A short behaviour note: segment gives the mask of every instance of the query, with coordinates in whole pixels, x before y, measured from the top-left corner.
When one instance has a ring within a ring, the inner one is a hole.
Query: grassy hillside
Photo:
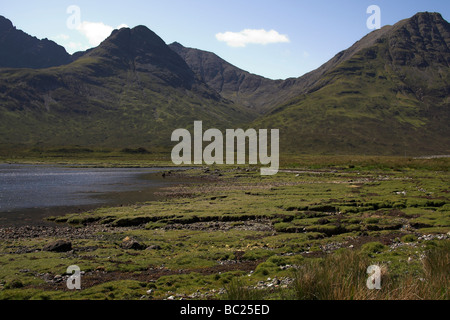
[[[438,22],[425,20],[435,15],[425,14],[401,22],[380,35],[373,45],[360,50],[325,74],[310,90],[308,94],[304,94],[277,108],[268,115],[257,121],[253,126],[279,128],[280,132],[282,149],[300,153],[395,154],[407,155],[440,153],[447,154],[450,150],[450,99],[450,75],[449,71],[450,51],[446,46],[450,41],[449,24],[441,18]]]
[[[123,29],[115,33],[98,48],[86,54],[71,64],[59,67],[38,70],[22,69],[3,69],[0,75],[0,143],[36,145],[70,145],[124,147],[149,147],[169,145],[172,131],[180,127],[190,128],[195,120],[203,120],[205,125],[224,128],[241,121],[248,121],[251,114],[224,100],[216,93],[201,82],[197,80],[184,61],[169,49],[162,40],[145,27],[132,29]]]

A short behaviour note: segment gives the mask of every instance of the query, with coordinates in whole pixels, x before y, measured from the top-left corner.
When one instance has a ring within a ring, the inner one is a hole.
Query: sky
[[[319,67],[341,51],[346,49],[374,29],[369,29],[375,22],[380,21],[380,26],[390,25],[424,11],[439,12],[446,20],[450,22],[450,1],[446,0],[315,0],[158,0],[112,0],[108,1],[98,0],[47,0],[33,1],[16,0],[0,2],[0,14],[11,20],[16,28],[40,39],[48,38],[65,47],[69,54],[96,46],[116,28],[144,25],[156,33],[168,44],[176,41],[185,46],[213,52],[234,65],[249,72],[273,79],[285,79],[291,77],[298,77]],[[379,16],[377,11],[367,10],[372,5],[379,7]]]

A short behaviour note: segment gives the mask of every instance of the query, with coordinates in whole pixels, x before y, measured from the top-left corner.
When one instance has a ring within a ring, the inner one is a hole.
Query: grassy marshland
[[[103,208],[88,212],[50,218],[58,226],[39,229],[0,229],[0,299],[299,299],[449,299],[449,235],[450,228],[449,169],[450,159],[421,159],[358,157],[284,157],[283,169],[275,176],[260,177],[258,167],[212,167],[167,174],[166,179],[195,177],[196,182],[163,190],[159,201],[114,208]],[[82,269],[82,291],[66,290],[66,268],[74,263]],[[382,269],[381,290],[367,290],[367,266],[378,264]],[[71,240],[73,250],[61,253],[42,250],[46,245],[59,239]],[[124,238],[136,241],[143,251],[124,247]],[[107,164],[107,159],[95,162],[93,158],[85,163]],[[139,165],[145,165],[145,156],[140,155]]]

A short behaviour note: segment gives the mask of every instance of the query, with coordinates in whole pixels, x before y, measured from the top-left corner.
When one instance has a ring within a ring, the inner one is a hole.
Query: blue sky
[[[32,1],[13,0],[0,3],[0,14],[11,20],[17,28],[39,38],[49,38],[66,47],[67,51],[71,52],[92,47],[114,28],[125,25],[131,27],[138,25],[145,25],[155,32],[168,44],[177,41],[186,46],[214,52],[231,63],[247,71],[273,79],[284,79],[290,77],[297,77],[315,69],[371,31],[367,27],[366,22],[370,15],[366,12],[369,5],[377,5],[381,10],[381,26],[389,25],[410,17],[421,11],[440,12],[446,20],[450,21],[450,0],[394,0],[345,0],[341,1],[323,0],[312,1],[308,0],[177,0],[152,1],[136,0],[117,1],[51,0]],[[66,13],[70,5],[76,5],[80,10],[80,24],[75,28],[69,28],[66,21],[74,15]],[[226,41],[234,38],[234,42]]]

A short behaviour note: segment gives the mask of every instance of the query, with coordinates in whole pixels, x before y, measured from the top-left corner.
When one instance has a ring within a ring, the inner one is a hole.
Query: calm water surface
[[[0,164],[0,227],[14,225],[34,224],[40,222],[45,216],[62,214],[80,211],[104,205],[118,205],[153,200],[155,191],[171,183],[164,179],[158,174],[168,168],[79,168],[43,165],[30,165]]]

